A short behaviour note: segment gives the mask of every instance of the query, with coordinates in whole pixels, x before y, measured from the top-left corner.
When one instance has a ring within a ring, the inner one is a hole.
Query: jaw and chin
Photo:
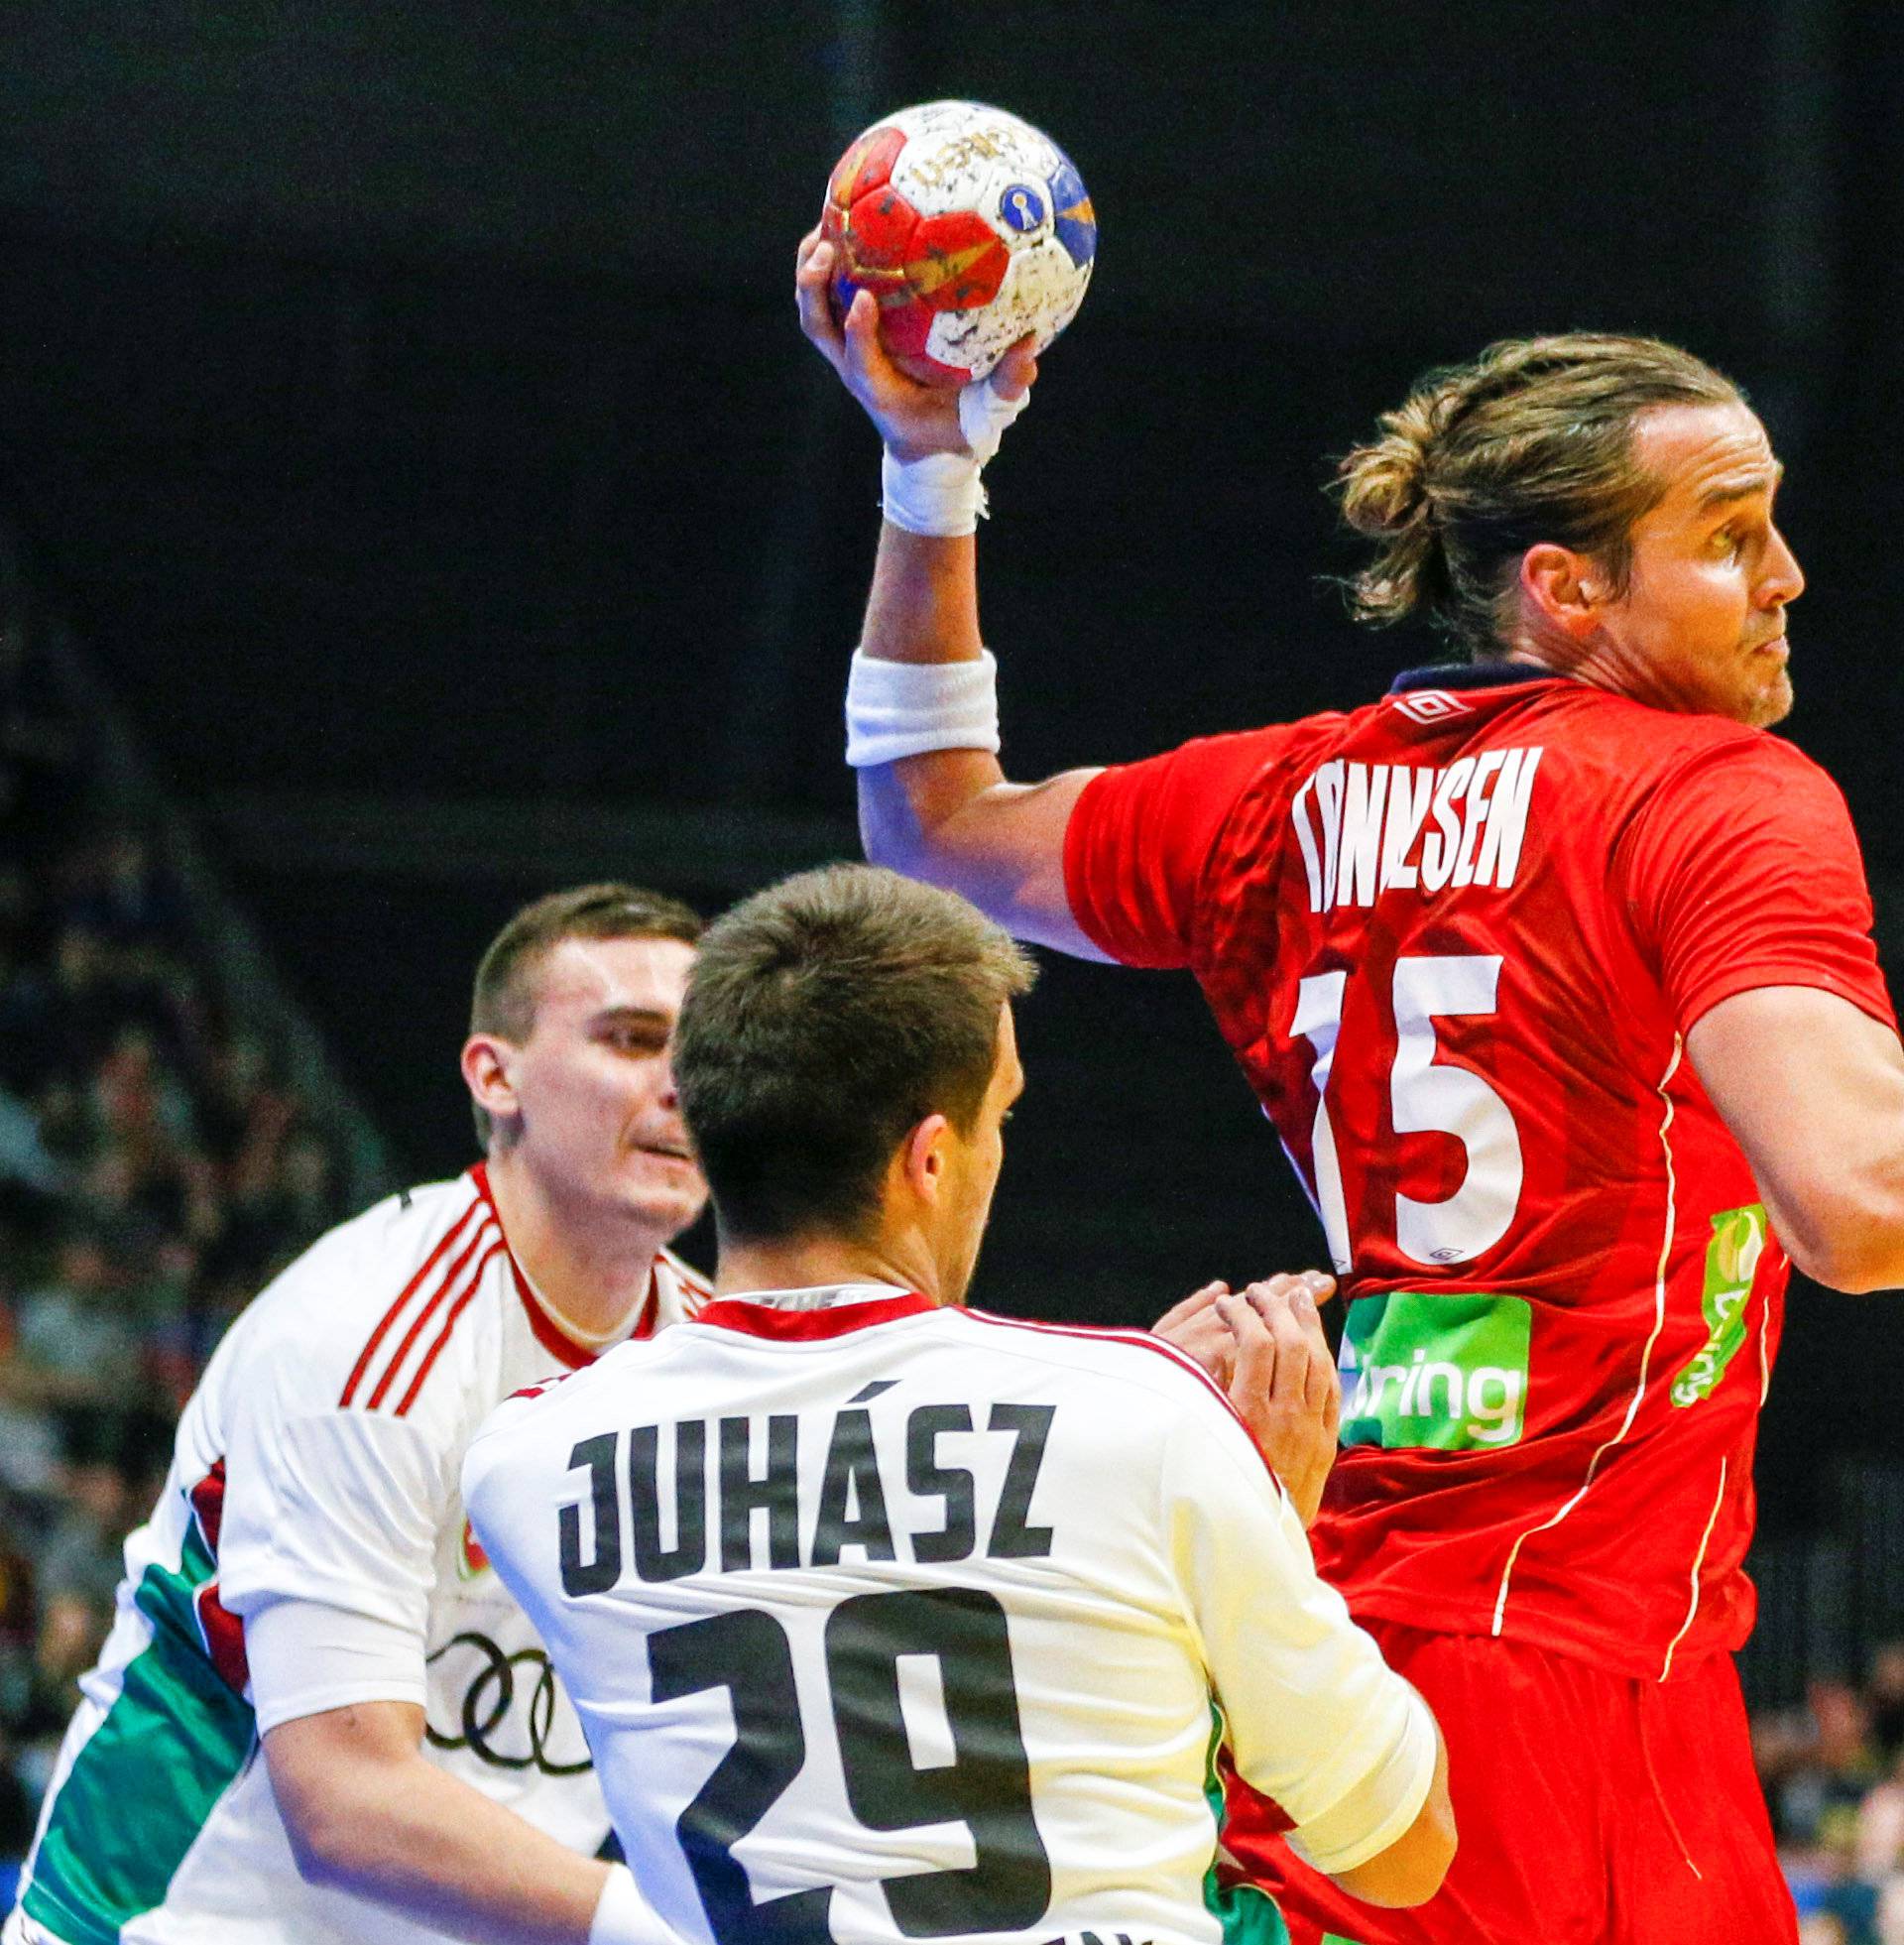
[[[1785,719],[1793,709],[1795,697],[1788,668],[1789,652],[1783,632],[1769,641],[1755,645],[1747,653],[1753,678],[1751,696],[1755,706],[1747,719],[1753,727],[1769,727]]]
[[[692,1223],[706,1201],[708,1188],[687,1147],[674,1141],[630,1140],[618,1152],[614,1173],[619,1204],[651,1221],[667,1215],[678,1229]]]

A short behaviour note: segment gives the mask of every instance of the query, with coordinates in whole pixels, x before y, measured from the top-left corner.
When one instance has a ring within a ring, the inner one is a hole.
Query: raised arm
[[[887,446],[887,510],[852,692],[860,720],[882,715],[891,727],[885,748],[947,738],[916,753],[880,761],[878,748],[856,751],[862,838],[869,859],[960,892],[1018,936],[1086,957],[1103,958],[1075,923],[1065,894],[1062,851],[1071,808],[1093,772],[1081,769],[1029,786],[1009,783],[997,758],[996,716],[978,618],[974,530],[980,498],[976,467],[1023,401],[1037,372],[1027,349],[1014,349],[988,380],[960,394],[916,383],[893,365],[879,342],[877,303],[861,292],[842,325],[832,313],[827,295],[834,254],[815,230],[801,242],[795,279],[802,328],[872,419]]]
[[[995,753],[953,747],[858,768],[860,831],[868,859],[962,894],[1016,935],[1081,956],[1103,958],[1075,923],[1066,898],[1062,860],[1070,810],[1095,770],[1073,770],[1032,786],[1010,783]],[[887,521],[883,528],[861,647],[867,658],[902,664],[978,662],[980,654],[972,536],[942,539],[911,534]]]
[[[1718,1003],[1693,1025],[1687,1052],[1702,1084],[1750,1163],[1773,1225],[1797,1266],[1822,1283],[1850,1292],[1904,1286],[1904,1048],[1893,1031],[1837,994],[1810,987],[1774,986],[1741,992]]]

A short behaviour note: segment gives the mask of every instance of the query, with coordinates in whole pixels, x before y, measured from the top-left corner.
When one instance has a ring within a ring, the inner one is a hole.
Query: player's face
[[[1792,708],[1785,608],[1804,588],[1804,576],[1772,518],[1780,472],[1762,425],[1744,405],[1663,407],[1644,415],[1635,431],[1636,457],[1668,485],[1663,500],[1634,527],[1631,577],[1626,591],[1603,610],[1603,626],[1638,699],[1678,711],[1719,714],[1748,725],[1765,726],[1782,720]]]
[[[513,1159],[535,1172],[557,1206],[610,1208],[671,1236],[695,1220],[707,1193],[681,1120],[667,1048],[694,955],[687,943],[666,938],[561,940],[544,955],[535,977],[536,1006],[530,1033],[509,1050],[509,1073],[519,1111],[508,1131]]]
[[[942,1302],[963,1303],[973,1276],[1003,1161],[1003,1127],[1024,1086],[1010,1004],[1002,1008],[993,1074],[970,1135],[957,1144],[958,1164],[953,1194],[947,1200]]]

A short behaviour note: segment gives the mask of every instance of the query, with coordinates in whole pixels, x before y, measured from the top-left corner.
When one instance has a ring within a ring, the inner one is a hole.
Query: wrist
[[[981,476],[1006,430],[1026,406],[1028,392],[1005,399],[988,380],[965,385],[958,397],[958,421],[964,444],[962,449],[929,448],[888,439],[883,463],[883,506],[888,521],[904,531],[935,538],[956,538],[972,534],[989,507]]]
[[[929,452],[905,459],[889,446],[884,456],[882,475],[882,505],[885,518],[895,527],[912,534],[936,538],[957,538],[972,535],[986,506],[980,462],[969,453]]]
[[[1334,1452],[1331,1448],[1316,1460],[1283,1476],[1285,1485],[1305,1531],[1311,1528],[1320,1511],[1327,1484],[1333,1470]]]

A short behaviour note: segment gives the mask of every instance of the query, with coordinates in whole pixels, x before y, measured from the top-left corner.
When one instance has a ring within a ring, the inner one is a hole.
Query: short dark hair
[[[721,1233],[758,1242],[819,1234],[864,1236],[877,1219],[883,1174],[906,1134],[931,1113],[944,1113],[963,1134],[972,1128],[996,1066],[1001,1009],[1035,981],[1030,956],[962,898],[870,866],[839,865],[795,876],[743,902],[707,929],[682,1009],[672,1056],[682,1112],[707,1179]]]
[[[473,984],[469,1031],[522,1042],[533,1031],[537,999],[536,973],[553,946],[567,939],[670,938],[695,945],[705,929],[703,920],[686,904],[665,895],[618,883],[597,883],[548,894],[521,908],[493,939],[480,960]],[[479,1106],[472,1106],[479,1143],[488,1149],[492,1118]]]
[[[1383,626],[1420,614],[1477,660],[1498,654],[1503,645],[1503,605],[1527,548],[1548,542],[1597,558],[1618,592],[1630,576],[1632,527],[1662,499],[1667,484],[1637,461],[1633,439],[1640,415],[1664,406],[1743,404],[1743,395],[1731,381],[1693,354],[1658,339],[1582,332],[1495,342],[1470,364],[1429,372],[1399,409],[1380,417],[1381,436],[1348,453],[1337,473],[1343,513],[1349,526],[1376,543],[1375,559],[1350,585],[1357,619]]]

